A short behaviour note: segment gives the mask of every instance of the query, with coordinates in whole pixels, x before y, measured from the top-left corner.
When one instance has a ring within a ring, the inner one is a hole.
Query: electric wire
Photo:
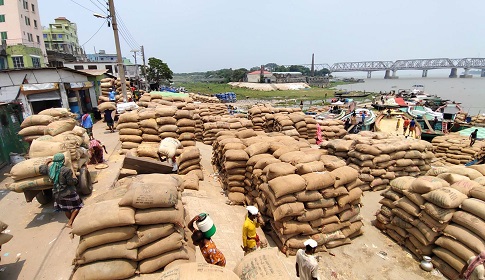
[[[84,47],[84,45],[88,43],[101,29],[105,24],[107,22],[105,21],[104,20],[102,24],[96,32],[83,44],[80,46]]]
[[[98,13],[84,6],[73,0],[69,0],[72,2],[85,9],[93,13]]]

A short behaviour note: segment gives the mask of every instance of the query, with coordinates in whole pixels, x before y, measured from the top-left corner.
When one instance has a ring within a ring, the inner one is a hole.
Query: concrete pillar
[[[395,79],[397,79],[399,77],[396,75],[397,71],[398,70],[392,70],[392,77],[390,78]]]
[[[464,70],[464,74],[459,76],[461,77],[459,78],[472,78],[472,75],[469,74],[469,70],[471,70],[469,68],[465,68]]]
[[[449,78],[457,78],[457,68],[452,68],[450,73]]]
[[[427,77],[427,74],[428,70],[426,69],[424,69],[422,73],[422,77]]]
[[[388,68],[386,71],[385,69],[385,74],[384,79],[390,79],[391,78],[390,74],[390,70]]]
[[[367,74],[367,78],[370,79],[371,77],[372,71],[368,71]]]
[[[485,69],[481,69],[481,77],[485,77]]]

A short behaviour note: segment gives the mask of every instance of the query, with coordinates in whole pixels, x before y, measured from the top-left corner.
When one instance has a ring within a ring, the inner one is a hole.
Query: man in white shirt
[[[313,255],[318,244],[314,239],[309,239],[304,242],[305,247],[306,246],[305,250],[301,249],[298,250],[296,256],[296,272],[297,276],[302,280],[319,280],[318,273],[318,263],[316,259]]]

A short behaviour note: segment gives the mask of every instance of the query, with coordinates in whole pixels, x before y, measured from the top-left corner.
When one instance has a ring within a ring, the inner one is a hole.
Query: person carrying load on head
[[[192,234],[191,238],[194,245],[199,246],[201,252],[204,258],[207,263],[223,267],[225,267],[226,263],[225,257],[221,251],[217,249],[216,245],[212,240],[212,239],[207,237],[200,229],[195,230],[194,223],[200,221],[202,216],[197,215],[188,223],[188,227]]]
[[[242,235],[244,255],[248,254],[255,251],[259,247],[261,247],[261,242],[259,237],[256,232],[256,228],[257,228],[264,224],[264,222],[260,214],[258,209],[254,206],[247,206],[246,209],[248,212],[244,224],[243,223]]]
[[[318,244],[314,239],[309,239],[304,242],[305,250],[301,249],[298,250],[296,256],[296,274],[300,279],[305,280],[319,280],[318,271],[318,263],[317,259],[313,256],[316,248]]]
[[[65,158],[64,154],[58,153],[54,155],[53,159],[48,159],[44,164],[39,167],[40,174],[49,176],[53,183],[54,207],[56,211],[63,211],[69,220],[66,226],[71,228],[73,222],[80,210],[84,205],[76,190],[76,185],[78,184],[78,180],[75,176],[70,168],[64,166]]]

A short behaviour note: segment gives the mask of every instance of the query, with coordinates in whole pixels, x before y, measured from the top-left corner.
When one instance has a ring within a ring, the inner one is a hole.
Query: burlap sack
[[[130,239],[126,243],[127,248],[130,249],[137,248],[168,236],[174,232],[175,228],[173,224],[167,223],[169,224],[158,224],[146,226],[141,226],[136,230],[136,234]]]
[[[81,237],[76,252],[76,256],[81,256],[82,253],[88,249],[94,247],[110,243],[127,240],[131,238],[135,235],[136,227],[132,226],[127,226],[125,227],[117,227],[104,229],[90,233]],[[131,247],[127,249],[132,249]]]
[[[226,268],[221,267],[199,262],[200,263],[192,263],[182,264],[170,270],[164,271],[158,279],[163,280],[178,280],[209,279],[239,280],[239,277],[231,271]],[[254,278],[241,278],[242,279],[252,280]]]
[[[86,264],[98,261],[116,259],[120,259],[137,260],[137,249],[127,249],[125,240],[117,242],[105,244],[90,248],[83,252],[80,256],[76,257],[75,262],[77,264]]]
[[[74,280],[94,280],[123,279],[128,278],[134,275],[137,267],[137,262],[133,261],[119,259],[117,260],[112,260],[100,261],[81,266],[76,270],[72,278]]]

